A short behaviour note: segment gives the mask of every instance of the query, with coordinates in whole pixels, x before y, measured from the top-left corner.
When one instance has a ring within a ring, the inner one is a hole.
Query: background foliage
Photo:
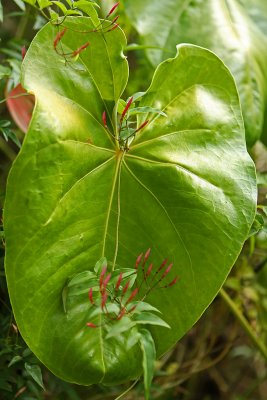
[[[250,150],[256,164],[258,173],[259,205],[259,214],[253,226],[251,234],[224,287],[234,300],[235,305],[242,313],[255,335],[253,344],[239,316],[232,313],[223,295],[218,296],[202,318],[188,334],[167,354],[157,364],[155,377],[152,390],[152,398],[165,399],[199,400],[220,399],[226,400],[265,399],[266,387],[266,365],[257,339],[266,344],[267,310],[267,236],[264,209],[266,205],[267,179],[267,152],[262,142],[258,141]],[[1,258],[0,292],[1,297],[0,340],[0,392],[3,399],[90,399],[114,399],[128,386],[108,388],[97,386],[86,388],[71,385],[59,380],[43,367],[23,342],[17,329],[8,300],[3,263],[5,246],[3,233],[0,252]],[[162,42],[157,43],[165,28],[169,30],[168,19],[174,3],[181,10],[185,2],[173,1],[160,2],[165,7],[162,11],[156,2],[149,2],[154,5],[153,11],[144,11],[143,7],[150,1],[133,2],[129,0],[120,5],[120,20],[128,38],[128,58],[133,79],[128,87],[129,94],[146,89],[148,77],[152,72],[153,57],[164,59],[165,50],[152,50],[145,47],[154,45],[162,47]],[[257,98],[253,104],[259,104],[254,110],[248,106],[243,106],[243,112],[251,124],[248,145],[252,144],[262,133],[262,140],[265,141],[263,122],[265,111],[266,93],[266,69],[265,40],[267,21],[265,17],[266,7],[263,1],[238,1],[238,13],[242,12],[242,18],[249,19],[247,26],[251,46],[245,47],[241,39],[238,43],[235,65],[239,66],[240,76],[251,76],[255,71],[259,74],[253,80],[253,89],[241,79],[244,84],[244,99],[248,97],[247,91]],[[0,16],[3,21],[1,28],[1,51],[0,83],[1,99],[20,82],[21,47],[28,46],[34,35],[45,22],[45,17],[36,9],[20,0],[2,2],[3,12]],[[1,103],[0,140],[0,202],[2,207],[4,202],[6,176],[19,150],[19,142],[23,141],[24,133],[18,129],[7,108],[6,103]],[[202,24],[191,20],[189,7],[180,15],[184,24],[183,34],[171,35],[177,43],[186,40],[216,49],[210,41],[210,32],[203,32],[199,29]],[[142,382],[124,398],[129,399],[142,399],[143,393]],[[205,3],[200,11],[210,16],[211,10],[205,9],[213,3],[197,1],[198,8]],[[145,20],[151,32],[139,32],[138,22]],[[103,2],[100,13],[105,13],[113,3]],[[150,27],[151,16],[156,26]],[[221,51],[229,51],[220,44]],[[205,23],[206,30],[210,28],[210,23]],[[218,32],[216,25],[211,30]],[[241,8],[245,3],[246,11]],[[199,18],[199,12],[193,16]],[[61,11],[54,7],[55,12]],[[206,42],[201,41],[202,35]],[[197,25],[198,30],[193,29]],[[255,67],[255,63],[261,67]]]

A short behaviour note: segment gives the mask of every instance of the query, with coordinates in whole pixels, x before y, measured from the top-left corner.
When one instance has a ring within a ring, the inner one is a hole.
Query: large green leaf
[[[199,0],[195,1],[181,0],[138,0],[134,1],[126,0],[126,9],[131,21],[147,46],[159,46],[163,50],[148,49],[147,54],[151,62],[155,66],[167,57],[175,54],[175,46],[179,43],[191,43],[205,47],[215,52],[228,66],[235,77],[240,96],[246,131],[246,138],[248,146],[252,146],[262,133],[267,96],[267,38],[249,16],[248,11],[256,20],[261,21],[260,25],[266,32],[267,25],[266,0],[256,0],[256,6],[254,0]]]
[[[91,276],[86,271],[94,271],[95,262],[104,256],[114,268],[134,268],[136,256],[148,248],[152,248],[151,261],[159,265],[166,257],[174,263],[169,280],[178,274],[181,280],[173,287],[152,291],[145,301],[158,309],[162,318],[171,328],[148,326],[154,338],[158,357],[164,353],[195,323],[219,290],[240,251],[254,217],[256,194],[254,166],[246,151],[243,125],[238,96],[232,76],[221,61],[210,51],[190,45],[178,46],[176,57],[161,64],[156,71],[152,84],[144,96],[140,106],[161,109],[167,116],[155,115],[145,129],[139,132],[127,151],[123,151],[103,126],[102,113],[106,110],[109,129],[116,129],[116,105],[128,78],[127,62],[122,53],[126,39],[119,28],[104,35],[96,33],[85,35],[74,31],[94,28],[87,18],[73,18],[64,22],[69,28],[62,40],[64,50],[73,51],[89,39],[90,45],[80,56],[76,64],[66,65],[52,47],[58,28],[48,24],[37,35],[28,51],[23,64],[23,86],[36,96],[36,104],[31,124],[21,151],[12,168],[8,181],[4,216],[6,239],[6,270],[9,290],[16,320],[23,337],[42,362],[63,379],[86,385],[97,382],[115,384],[139,376],[142,368],[142,353],[134,339],[136,328],[106,339],[104,329],[86,327],[90,314],[90,304],[87,295],[80,299],[84,286],[78,287],[69,312],[67,289],[78,279],[81,285]],[[140,122],[147,118],[142,113]]]

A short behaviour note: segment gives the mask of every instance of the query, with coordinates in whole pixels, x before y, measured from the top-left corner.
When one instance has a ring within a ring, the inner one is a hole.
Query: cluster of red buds
[[[127,127],[127,123],[128,121],[126,117],[131,105],[133,101],[133,97],[131,97],[127,102],[125,107],[121,115],[119,127],[119,131],[120,133],[123,128],[123,123],[125,120],[125,124]],[[146,126],[149,122],[149,120],[146,120],[137,128],[135,130],[131,135],[131,136],[135,135],[135,134]]]
[[[110,22],[109,18],[115,11],[119,5],[119,2],[117,2],[110,10],[103,20],[92,32],[106,33],[114,30],[119,27],[119,23],[117,23],[118,19],[119,19],[119,15],[118,15],[111,21]],[[109,23],[104,25],[104,24],[107,20],[108,22]]]
[[[73,30],[77,33],[87,34],[92,33],[106,33],[112,31],[118,27],[119,25],[117,22],[119,18],[119,14],[110,22],[109,18],[115,11],[119,5],[118,1],[111,9],[104,19],[104,20],[100,22],[98,26],[91,30],[83,31]],[[64,53],[62,46],[60,50],[57,48],[61,45],[61,41],[66,32],[68,28],[64,27],[61,31],[60,30],[57,34],[54,40],[53,45],[54,49],[60,56],[64,57],[66,62],[70,58],[75,58],[89,46],[90,44],[88,41],[75,50],[69,53]],[[62,23],[59,23],[58,26],[62,25]],[[69,29],[74,30],[70,28],[69,28]]]
[[[75,50],[71,52],[67,53],[64,52],[62,48],[61,49],[61,50],[58,49],[58,45],[61,44],[61,41],[63,37],[66,33],[67,32],[67,28],[64,28],[64,29],[58,32],[54,40],[53,45],[54,49],[59,55],[64,57],[67,62],[68,57],[69,58],[75,58],[91,44],[88,42],[85,43]]]
[[[127,116],[127,114],[133,102],[134,97],[131,97],[127,102],[121,114],[118,125],[118,132],[119,136],[120,137],[116,138],[119,142],[120,148],[124,150],[128,150],[128,140],[145,127],[149,122],[149,120],[144,121],[140,126],[133,130],[129,130],[129,124]],[[104,111],[102,115],[102,120],[104,127],[108,130],[107,120],[106,116],[106,112]],[[124,133],[126,132],[126,136]],[[128,131],[129,133],[128,135],[127,133]]]
[[[168,261],[166,258],[158,268],[154,268],[153,263],[148,264],[147,262],[151,252],[150,247],[145,254],[141,253],[136,260],[135,267],[131,276],[124,277],[121,271],[116,281],[111,283],[112,277],[112,273],[107,271],[107,266],[103,266],[99,277],[98,288],[96,298],[94,298],[94,290],[92,286],[88,292],[88,298],[92,306],[99,307],[106,320],[119,321],[126,315],[131,316],[135,311],[138,306],[138,302],[143,302],[149,293],[156,289],[168,288],[176,284],[178,276],[168,283],[164,283],[168,275],[171,271],[173,265],[172,263],[168,265]],[[100,326],[88,321],[86,325],[91,328],[96,328]],[[108,309],[110,304],[117,304],[116,311]],[[135,299],[134,303],[131,302]]]

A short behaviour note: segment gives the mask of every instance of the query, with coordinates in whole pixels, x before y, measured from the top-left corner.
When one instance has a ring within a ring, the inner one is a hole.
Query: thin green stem
[[[116,146],[119,150],[119,135],[117,123],[118,104],[118,100],[115,105],[113,110],[112,121],[112,125],[114,130],[114,134]]]
[[[16,37],[17,39],[21,39],[24,37],[25,33],[26,30],[28,25],[31,14],[31,8],[30,6],[26,6],[26,11],[22,16],[18,25],[16,33]]]
[[[264,344],[256,335],[251,326],[248,322],[247,320],[234,302],[226,292],[224,289],[220,289],[220,294],[223,299],[237,319],[250,338],[253,343],[254,343],[255,347],[259,350],[263,357],[267,360],[267,349]]]
[[[0,298],[0,301],[7,310],[11,313],[12,311],[10,307]]]
[[[137,379],[129,388],[120,395],[118,397],[117,396],[115,400],[119,400],[121,399],[132,390],[134,386],[138,383],[139,379]]]
[[[162,47],[156,46],[141,45],[134,43],[127,45],[124,49],[125,52],[133,51],[137,50],[141,50],[152,49],[161,50],[162,52],[171,53],[171,51]]]
[[[7,98],[0,100],[0,104],[5,103],[6,101],[10,99],[14,99],[19,98],[25,96],[32,96],[32,94],[28,93],[20,93],[20,94],[12,96],[7,96]]]
[[[17,155],[15,152],[7,143],[1,136],[0,138],[0,151],[2,151],[6,156],[9,160],[14,161]]]

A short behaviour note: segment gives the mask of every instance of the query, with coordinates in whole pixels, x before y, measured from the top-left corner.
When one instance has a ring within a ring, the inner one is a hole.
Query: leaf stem
[[[139,379],[135,380],[137,381],[133,381],[135,382],[121,394],[117,397],[116,398],[115,400],[117,400],[121,399],[128,393],[132,390],[134,386],[138,383]]]
[[[155,46],[141,45],[134,43],[127,45],[124,49],[125,52],[133,51],[138,50],[153,49],[160,50],[167,53],[171,53],[171,51],[170,50],[159,46]]]
[[[26,11],[22,16],[18,25],[17,30],[15,35],[16,37],[16,39],[21,39],[25,36],[25,32],[28,26],[29,21],[31,16],[31,10],[30,6],[26,5]]]
[[[4,103],[8,100],[11,99],[15,99],[25,96],[30,96],[33,94],[29,93],[20,93],[20,94],[12,96],[8,96],[4,99],[2,99],[0,100],[0,104]]]
[[[117,123],[117,119],[118,105],[118,101],[117,101],[114,107],[113,112],[112,119],[112,123],[114,131],[115,142],[116,146],[118,149],[120,148],[119,143],[119,133]]]
[[[235,316],[238,320],[240,324],[246,332],[249,337],[254,344],[257,349],[259,350],[263,357],[267,360],[267,349],[264,344],[256,335],[251,326],[247,320],[234,302],[226,292],[223,288],[222,288],[219,293],[225,302],[229,307],[231,311]]]
[[[17,155],[16,153],[8,144],[1,136],[0,138],[0,151],[2,151],[6,156],[9,160],[14,161]]]

